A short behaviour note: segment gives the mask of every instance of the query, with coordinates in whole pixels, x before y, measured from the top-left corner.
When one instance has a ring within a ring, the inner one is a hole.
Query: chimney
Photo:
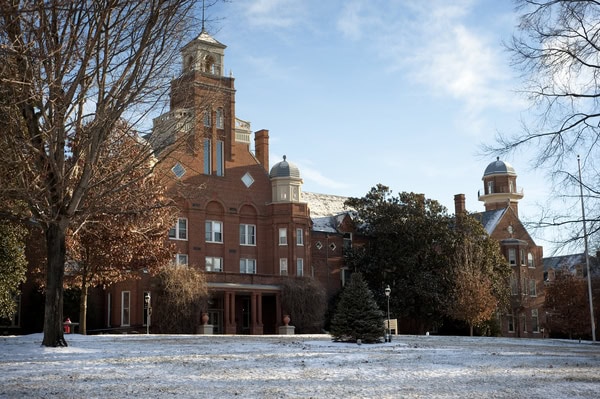
[[[455,210],[455,215],[460,215],[460,214],[464,215],[466,212],[466,205],[465,195],[463,194],[457,194],[454,196]]]
[[[269,139],[268,130],[264,129],[255,132],[255,156],[257,159],[263,166],[266,171],[269,172]]]

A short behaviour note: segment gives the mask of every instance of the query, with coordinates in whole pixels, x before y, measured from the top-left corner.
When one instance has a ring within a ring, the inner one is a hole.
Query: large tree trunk
[[[46,295],[45,303],[44,326],[44,336],[42,345],[50,347],[63,346],[67,346],[64,336],[63,325],[63,288],[65,257],[65,231],[59,222],[52,222],[46,228],[47,264]]]

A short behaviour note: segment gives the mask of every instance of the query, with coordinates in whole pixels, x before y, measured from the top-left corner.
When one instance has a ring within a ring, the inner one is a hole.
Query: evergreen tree
[[[336,312],[331,323],[331,334],[335,341],[347,341],[354,342],[358,339],[365,343],[372,343],[379,342],[384,333],[383,313],[379,308],[367,284],[360,273],[353,273],[349,285],[342,291]]]
[[[24,252],[24,239],[26,232],[24,228],[6,223],[0,223],[0,318],[5,318],[10,319],[16,311],[16,306],[14,297],[18,292],[19,285],[25,281],[26,275],[27,264]]]

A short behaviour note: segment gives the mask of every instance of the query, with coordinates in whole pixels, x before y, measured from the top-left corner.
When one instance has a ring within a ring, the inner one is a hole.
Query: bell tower
[[[498,156],[497,160],[489,164],[485,170],[482,178],[484,186],[483,192],[479,190],[478,197],[479,201],[483,201],[486,211],[511,207],[518,217],[518,201],[524,197],[523,189],[517,187],[516,182],[517,175],[513,167],[508,162],[500,161]]]

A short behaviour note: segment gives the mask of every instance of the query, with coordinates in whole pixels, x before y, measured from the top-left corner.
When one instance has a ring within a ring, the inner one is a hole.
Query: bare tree
[[[16,181],[10,190],[0,189],[0,195],[24,201],[30,214],[14,215],[4,212],[3,217],[33,217],[44,231],[47,253],[46,293],[43,346],[65,345],[62,326],[63,286],[65,266],[65,235],[68,229],[76,230],[75,221],[85,219],[81,214],[88,212],[99,213],[105,198],[125,189],[123,177],[136,165],[148,161],[151,151],[142,152],[143,156],[128,160],[119,171],[96,178],[102,171],[98,166],[104,142],[120,119],[126,118],[133,129],[160,102],[168,91],[169,80],[175,73],[172,66],[184,42],[197,0],[96,0],[8,0],[0,3],[0,52],[3,61],[0,82],[2,94],[10,96],[9,111],[1,114],[15,119],[9,120],[11,134],[2,134],[0,144],[3,154],[3,168],[14,171]],[[86,201],[92,191],[95,202]]]
[[[560,214],[543,212],[538,226],[561,226],[570,227],[569,236],[560,240],[570,242],[578,241],[582,235],[580,220],[577,216],[578,184],[576,156],[581,154],[583,162],[583,179],[586,184],[586,204],[589,208],[590,234],[596,234],[600,228],[600,186],[598,163],[600,156],[600,110],[598,101],[600,97],[600,23],[600,1],[553,0],[516,0],[518,10],[521,14],[517,31],[508,46],[513,56],[513,65],[523,73],[524,91],[532,106],[532,111],[521,132],[513,135],[498,135],[497,144],[486,148],[489,153],[506,153],[529,148],[534,150],[533,166],[548,168],[555,186],[556,199],[562,202]]]

